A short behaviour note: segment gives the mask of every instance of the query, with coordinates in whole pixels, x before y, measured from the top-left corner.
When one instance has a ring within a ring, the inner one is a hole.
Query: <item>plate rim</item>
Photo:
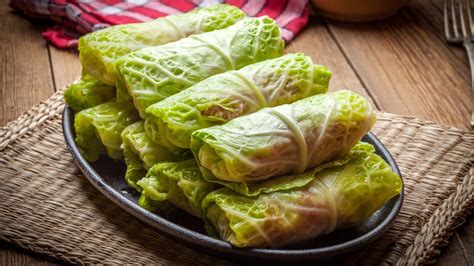
[[[74,130],[73,126],[74,114],[73,110],[66,104],[63,111],[62,118],[62,125],[63,133],[67,147],[75,162],[89,182],[98,190],[110,200],[136,218],[149,225],[175,240],[187,246],[221,257],[227,255],[237,255],[247,258],[269,259],[273,260],[318,259],[326,259],[334,256],[341,255],[357,250],[369,244],[378,238],[388,230],[398,215],[402,206],[404,197],[404,181],[398,166],[388,150],[372,132],[368,132],[366,136],[373,142],[377,151],[383,154],[393,171],[401,177],[402,181],[402,189],[400,194],[391,199],[395,201],[395,205],[383,221],[366,233],[358,237],[345,242],[326,247],[298,249],[289,249],[279,248],[275,249],[265,248],[239,248],[235,247],[223,240],[217,239],[181,226],[143,208],[106,183],[102,177],[96,172],[92,166],[81,154],[74,140]]]

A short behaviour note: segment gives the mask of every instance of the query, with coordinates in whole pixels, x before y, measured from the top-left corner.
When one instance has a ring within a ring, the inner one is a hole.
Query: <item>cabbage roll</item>
[[[335,230],[355,226],[368,218],[388,200],[399,194],[402,188],[402,180],[383,159],[374,153],[374,148],[369,144],[363,143],[355,146],[352,152],[350,161],[343,165],[327,169],[315,174],[312,170],[291,178],[309,180],[309,182],[292,182],[297,186],[280,189],[275,189],[269,193],[261,193],[253,197],[244,196],[228,188],[221,188],[208,194],[202,203],[202,212],[208,224],[207,228],[211,234],[217,232],[220,237],[238,247],[281,247],[289,244],[314,238],[318,236],[331,233]],[[268,187],[272,185],[262,185]]]
[[[139,119],[138,113],[134,107],[132,102],[116,102],[114,98],[113,100],[81,111],[75,115],[75,120],[74,124],[76,136],[75,141],[83,156],[90,162],[96,161],[100,155],[106,154],[113,159],[122,159],[123,155],[120,147],[122,143],[121,134],[122,130]]]
[[[115,66],[118,73],[117,80],[117,95],[122,95],[118,100],[125,100],[126,90],[130,94],[141,117],[145,119],[145,111],[147,107],[187,88],[211,76],[231,70],[238,69],[250,64],[280,56],[284,53],[284,44],[278,24],[267,16],[258,18],[247,18],[225,29],[191,36],[178,41],[159,46],[146,48],[129,54],[116,61]]]
[[[116,75],[113,65],[116,59],[127,54],[141,49],[147,47],[161,45],[167,43],[176,41],[190,35],[225,28],[244,18],[245,14],[237,8],[232,6],[222,4],[199,9],[184,14],[172,15],[154,20],[150,22],[133,24],[119,25],[106,28],[88,34],[79,39],[80,60],[84,70],[105,84],[115,85]]]
[[[226,72],[209,78],[189,88],[152,105],[147,108],[146,130],[148,135],[155,141],[171,150],[175,150],[180,148],[189,149],[192,132],[198,129],[205,128],[215,125],[223,124],[231,119],[254,112],[265,107],[271,107],[296,101],[313,95],[327,92],[331,73],[326,67],[313,64],[311,58],[302,54],[288,54],[278,58],[268,60],[247,66],[239,70]]]
[[[115,97],[115,87],[103,83],[99,81],[88,75],[79,80],[73,83],[68,86],[64,93],[65,102],[76,112],[89,108],[93,107],[111,100]]]
[[[248,196],[255,196],[261,193],[268,193],[273,191],[282,190],[298,186],[302,186],[310,182],[314,178],[310,174],[304,177],[292,176],[278,177],[266,182],[258,183],[248,183],[219,182],[219,184],[206,181],[203,177],[195,160],[191,159],[186,161],[179,162],[161,163],[154,165],[148,172],[145,178],[140,179],[137,183],[143,190],[143,194],[149,198],[156,201],[169,201],[178,207],[197,217],[201,217],[201,203],[205,196],[212,191],[222,186],[226,186],[239,193]],[[327,168],[343,165],[349,161],[349,156],[345,156],[336,160],[323,164],[312,170],[313,173],[321,171]]]
[[[145,177],[136,183],[143,189],[143,195],[157,202],[168,201],[181,208],[194,216],[201,217],[201,202],[207,194],[216,189],[218,185],[205,181],[202,177],[197,164],[194,159],[184,161],[155,164],[149,171]]]
[[[124,157],[127,168],[125,178],[128,184],[139,191],[141,191],[140,187],[136,185],[136,181],[144,177],[145,177],[147,170],[155,164],[162,162],[183,160],[183,158],[172,153],[162,146],[155,143],[145,135],[144,121],[139,121],[130,125],[123,130],[121,134],[122,142],[121,148],[124,150]]]
[[[252,182],[264,180],[273,176],[302,173],[307,169],[348,153],[353,146],[368,132],[375,121],[375,116],[370,105],[363,97],[356,93],[348,91],[340,91],[332,93],[324,94],[309,97],[290,104],[269,108],[265,108],[255,113],[234,119],[225,124],[195,131],[192,135],[191,148],[205,178],[210,181],[218,179],[234,182]]]

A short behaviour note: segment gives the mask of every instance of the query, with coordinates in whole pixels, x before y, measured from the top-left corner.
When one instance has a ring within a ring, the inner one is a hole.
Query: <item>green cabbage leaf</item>
[[[130,147],[124,145],[123,150],[123,155],[126,167],[125,178],[128,185],[133,188],[139,192],[143,192],[142,191],[141,187],[136,184],[141,179],[145,177],[147,171],[139,157]],[[148,209],[150,208],[145,208]]]
[[[137,183],[143,190],[142,194],[154,201],[168,201],[195,216],[201,217],[201,202],[208,193],[216,189],[218,185],[205,181],[202,177],[197,164],[194,159],[178,162],[160,163],[156,164],[150,169],[145,178],[141,179]]]
[[[111,100],[116,96],[115,87],[103,83],[88,75],[86,75],[81,79],[73,83],[68,86],[64,93],[65,102],[76,112],[89,108],[93,107]]]
[[[246,18],[225,29],[194,35],[175,42],[159,46],[146,48],[129,54],[117,60],[115,66],[118,73],[117,82],[117,89],[122,90],[126,89],[133,99],[134,103],[142,118],[146,117],[145,111],[147,107],[187,88],[211,76],[231,70],[239,69],[247,65],[283,55],[284,51],[284,44],[278,24],[268,16],[257,18]]]
[[[224,180],[216,179],[212,179],[212,183],[218,184],[225,187],[229,188],[238,193],[247,196],[256,196],[262,193],[270,193],[275,191],[284,190],[300,187],[304,186],[313,180],[313,175],[286,175],[284,176],[280,176],[268,179],[261,182],[248,183],[232,182]],[[312,169],[312,173],[317,173],[329,168],[340,166],[346,164],[350,159],[350,155],[345,155],[338,158],[334,159],[330,161],[319,165]]]
[[[80,61],[85,71],[104,83],[114,85],[116,81],[116,73],[113,66],[116,60],[122,56],[146,47],[161,45],[166,43],[173,42],[191,35],[215,30],[225,28],[244,18],[245,14],[239,9],[229,5],[221,4],[209,7],[197,9],[191,12],[163,17],[149,22],[143,23],[129,24],[113,26],[90,33],[80,38],[79,41]]]
[[[359,94],[348,91],[338,91],[331,93],[316,95],[285,105],[262,109],[254,113],[234,119],[225,124],[198,130],[192,133],[191,148],[205,178],[209,181],[218,179],[234,182],[254,182],[285,174],[299,174],[322,163],[347,154],[351,149],[370,129],[376,118],[369,103]]]
[[[326,67],[313,64],[311,58],[302,54],[288,54],[281,57],[253,64],[240,69],[213,76],[163,100],[147,107],[146,130],[148,135],[155,141],[171,150],[184,149],[190,149],[191,134],[196,130],[213,126],[223,124],[234,118],[258,111],[260,109],[290,103],[310,96],[327,92],[331,73]]]
[[[139,121],[130,125],[123,130],[121,134],[122,142],[121,148],[123,149],[125,163],[127,168],[125,178],[128,184],[139,191],[142,189],[135,183],[145,176],[149,168],[160,162],[177,161],[183,160],[184,154],[182,156],[178,156],[172,153],[162,146],[155,143],[145,135],[144,125],[144,121]]]
[[[90,162],[96,161],[100,155],[107,155],[114,159],[122,159],[123,155],[121,148],[122,141],[121,136],[122,130],[139,119],[138,113],[134,107],[132,102],[116,102],[114,98],[113,100],[81,111],[75,115],[74,124],[76,137],[75,141],[83,156]]]
[[[165,201],[156,201],[147,196],[146,194],[142,193],[138,200],[138,205],[147,210],[152,212],[159,211],[161,215],[167,216],[174,211],[173,207],[169,202]]]
[[[361,143],[356,145],[350,153],[350,160],[345,164],[316,172],[311,170],[290,178],[296,180],[301,179],[305,182],[292,182],[295,184],[306,183],[306,185],[283,189],[266,189],[271,193],[261,193],[256,196],[251,197],[240,194],[229,188],[221,188],[209,193],[202,202],[202,211],[211,235],[217,233],[223,239],[238,247],[279,247],[331,233],[335,230],[349,227],[359,224],[368,218],[388,200],[399,194],[402,189],[402,180],[383,159],[374,153],[374,148],[369,144]],[[261,185],[272,187],[271,180],[267,180]]]

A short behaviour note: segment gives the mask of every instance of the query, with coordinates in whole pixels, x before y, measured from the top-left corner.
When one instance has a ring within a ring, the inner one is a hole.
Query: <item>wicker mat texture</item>
[[[65,145],[61,127],[61,116],[64,105],[60,91],[49,99],[0,129],[0,239],[30,250],[70,263],[206,263],[226,263],[221,260],[198,252],[176,243],[128,214],[99,193],[85,178],[75,164]],[[473,155],[474,133],[442,127],[432,122],[378,112],[378,121],[373,131],[388,148],[398,163],[405,180],[405,199],[401,212],[393,225],[385,235],[370,246],[350,257],[349,265],[355,262],[367,264],[377,263],[410,264],[427,262],[437,254],[439,248],[447,243],[447,239],[473,206],[474,200]]]

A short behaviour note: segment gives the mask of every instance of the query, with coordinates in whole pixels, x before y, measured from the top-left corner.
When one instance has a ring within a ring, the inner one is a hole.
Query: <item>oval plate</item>
[[[278,249],[250,248],[237,248],[224,241],[206,235],[203,225],[200,219],[194,217],[180,210],[175,210],[164,213],[156,213],[145,210],[137,204],[139,193],[128,187],[124,177],[125,168],[124,164],[102,156],[97,162],[91,163],[87,162],[81,154],[74,140],[75,136],[74,129],[74,112],[66,105],[63,114],[63,131],[67,145],[76,163],[90,182],[104,195],[127,212],[144,222],[150,225],[174,239],[188,246],[217,256],[235,260],[268,260],[281,261],[320,260],[333,258],[359,249],[369,244],[382,235],[390,226],[396,217],[401,207],[403,199],[403,188],[400,194],[387,202],[367,220],[359,225],[348,229],[338,230],[330,234],[300,244]],[[374,145],[376,149],[376,153],[389,163],[395,173],[401,176],[400,172],[394,160],[388,151],[372,133],[368,133],[363,140]]]

